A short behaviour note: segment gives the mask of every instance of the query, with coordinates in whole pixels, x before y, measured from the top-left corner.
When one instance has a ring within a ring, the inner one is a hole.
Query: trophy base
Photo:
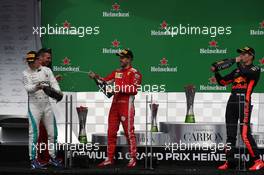
[[[195,123],[195,116],[193,115],[186,115],[185,122],[186,123]]]
[[[79,136],[78,139],[80,143],[86,144],[87,142],[87,136]]]
[[[156,126],[152,126],[151,130],[149,131],[154,132],[158,132],[158,127]]]

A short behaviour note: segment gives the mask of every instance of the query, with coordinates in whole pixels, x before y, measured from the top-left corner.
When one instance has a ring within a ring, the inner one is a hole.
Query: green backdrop
[[[134,53],[135,57],[133,65],[137,69],[143,74],[143,84],[158,85],[165,85],[168,92],[181,92],[186,84],[194,84],[199,92],[224,92],[230,89],[219,89],[215,83],[209,79],[214,75],[209,70],[211,63],[219,59],[237,57],[236,49],[248,45],[255,48],[256,52],[255,64],[263,68],[263,61],[261,65],[261,60],[264,56],[264,25],[260,23],[264,20],[263,6],[264,8],[264,0],[258,0],[248,1],[242,0],[224,0],[220,1],[204,0],[200,1],[194,0],[122,0],[118,1],[104,0],[42,0],[42,27],[61,27],[68,22],[71,29],[91,26],[92,33],[88,27],[88,34],[83,37],[76,35],[46,34],[42,36],[42,43],[44,47],[48,47],[53,49],[53,68],[56,74],[63,74],[63,80],[61,83],[62,89],[66,91],[96,91],[97,89],[93,81],[89,80],[84,72],[92,70],[103,76],[109,73],[113,70],[119,67],[119,59],[112,53],[104,53],[104,51],[111,52],[115,52],[119,49],[126,48],[130,48]],[[188,34],[183,34],[184,32],[173,37],[169,35],[157,35],[164,34],[165,30],[162,26],[162,23],[167,25],[167,28],[175,26],[175,30],[181,26],[199,28],[200,33],[193,32]],[[256,89],[257,92],[264,92],[263,75]],[[151,67],[157,70],[163,70],[168,67],[173,72],[155,71],[151,71]],[[201,49],[211,52],[217,51],[221,53],[200,53]],[[213,36],[215,27],[219,30],[215,38]],[[213,30],[210,35],[206,29]],[[117,39],[117,45],[111,43]],[[69,71],[71,67],[76,71]],[[122,17],[112,16],[114,15],[121,15]],[[103,15],[113,15],[107,17]]]

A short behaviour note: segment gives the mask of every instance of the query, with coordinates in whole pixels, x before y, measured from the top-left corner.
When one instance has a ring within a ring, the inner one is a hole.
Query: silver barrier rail
[[[73,115],[73,108],[72,110],[73,106],[73,98],[71,94],[70,97],[70,148],[72,144],[72,140],[73,128],[72,130],[73,123],[73,119],[72,121],[73,117],[72,119]],[[72,165],[72,149],[70,149],[70,153],[69,166],[71,169]]]
[[[68,162],[68,158],[67,160],[68,156],[68,152],[67,148],[68,142],[68,95],[66,95],[65,108],[65,142],[66,146],[64,152],[64,167],[67,168]]]
[[[67,168],[71,168],[72,166],[72,152],[71,148],[69,152],[68,147],[68,146],[72,144],[72,130],[73,120],[72,122],[73,112],[72,108],[73,104],[73,99],[71,94],[70,97],[70,102],[68,95],[66,95],[65,110],[65,142],[66,146],[64,152],[65,150],[64,159],[64,167]],[[70,138],[68,142],[68,132],[70,132],[69,136]],[[70,104],[70,108],[69,110],[69,106]],[[69,130],[68,128],[69,126]]]
[[[150,101],[147,99],[149,99],[147,94],[146,99],[146,129],[145,134],[146,132],[145,137],[145,155],[146,153],[145,161],[145,169],[148,169],[153,170],[153,134],[152,136],[153,132],[151,128],[150,133],[150,145],[148,145],[148,139],[149,141],[148,134],[148,125],[150,125],[153,123],[149,123],[148,120],[148,104],[152,104],[153,100],[153,99],[152,95]],[[150,150],[150,154],[148,154],[148,146]],[[148,164],[148,158],[150,158],[149,163],[149,167]]]

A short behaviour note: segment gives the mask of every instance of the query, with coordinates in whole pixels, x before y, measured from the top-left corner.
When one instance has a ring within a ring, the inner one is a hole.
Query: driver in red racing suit
[[[134,101],[135,96],[137,93],[137,89],[141,83],[142,75],[135,69],[131,66],[131,62],[133,58],[133,53],[128,49],[126,49],[117,54],[120,58],[121,68],[114,71],[111,74],[104,78],[100,77],[94,73],[88,75],[92,78],[97,78],[108,83],[109,84],[114,83],[115,90],[113,99],[111,107],[109,114],[108,123],[108,145],[107,150],[108,158],[97,166],[99,167],[103,167],[111,165],[114,163],[113,158],[114,160],[115,151],[116,147],[117,133],[119,129],[120,121],[123,127],[126,138],[129,145],[130,157],[131,158],[127,166],[127,167],[132,168],[136,166],[136,156],[137,150],[136,143],[136,139],[134,131],[134,114],[135,116]]]
[[[230,168],[234,166],[234,149],[236,145],[237,129],[237,124],[239,119],[241,135],[242,139],[245,144],[254,163],[254,164],[249,170],[253,171],[261,169],[264,167],[264,164],[260,157],[257,147],[256,143],[251,133],[250,122],[252,108],[251,101],[251,95],[253,91],[259,80],[260,74],[260,68],[252,64],[255,54],[254,48],[246,47],[236,51],[241,55],[232,61],[237,63],[238,67],[233,71],[229,74],[223,77],[216,71],[215,74],[216,79],[219,85],[225,86],[232,83],[232,90],[231,95],[228,101],[226,109],[226,120],[227,138],[226,143],[230,145],[231,149],[226,150],[226,154],[227,160],[224,164],[218,167],[219,170],[225,170]],[[214,67],[211,67],[212,71],[215,71]]]

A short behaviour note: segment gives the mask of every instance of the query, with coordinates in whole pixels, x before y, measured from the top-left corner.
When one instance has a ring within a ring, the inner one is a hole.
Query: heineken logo
[[[217,84],[217,81],[215,77],[213,76],[209,78],[209,84]]]
[[[63,22],[63,27],[66,28],[70,28],[70,24],[66,19],[64,23]]]
[[[168,59],[164,57],[160,60],[160,64],[157,66],[151,66],[150,69],[151,72],[178,72],[178,67],[176,66],[169,66],[168,61]]]
[[[262,73],[263,71],[264,73],[264,58],[260,58],[262,59],[259,59],[259,65]]]
[[[120,5],[116,3],[112,5],[112,10],[117,11],[121,10],[120,9]]]
[[[259,60],[260,65],[264,65],[264,58],[262,58],[260,59]]]
[[[79,72],[80,70],[80,66],[71,66],[71,59],[67,58],[69,57],[64,57],[62,60],[61,66],[53,66],[53,71],[64,72]]]
[[[117,39],[115,39],[111,41],[111,43],[110,47],[108,47],[102,48],[102,53],[105,54],[115,54],[121,52],[122,50],[121,42]]]
[[[200,48],[199,52],[201,53],[199,54],[226,54],[227,52],[227,48],[220,48],[218,42],[215,40],[210,40],[208,43],[208,47],[206,48]]]
[[[161,29],[166,29],[168,25],[166,21],[165,20],[161,22],[163,23],[160,24]]]
[[[216,80],[215,76],[212,76],[208,78],[208,82],[204,84],[200,84],[199,88],[201,92],[202,91],[226,91],[227,89],[227,87],[225,86],[220,86],[217,84],[217,80]]]
[[[116,48],[118,48],[120,44],[120,42],[119,41],[115,39],[116,40],[112,41],[112,46]]]
[[[263,19],[260,23],[259,21],[258,27],[257,27],[254,29],[250,29],[249,34],[253,36],[260,36],[264,35],[264,29],[263,31],[264,27],[264,21]]]
[[[159,27],[155,30],[151,30],[151,36],[163,36],[170,35],[170,33],[165,30],[169,27],[169,25],[164,19],[159,25]]]
[[[67,57],[66,56],[63,60],[63,65],[69,65],[70,63],[70,59]]]
[[[218,47],[218,42],[217,42],[214,40],[213,40],[209,42],[209,47]]]
[[[168,64],[168,60],[166,58],[162,58],[160,61],[161,65],[164,66],[168,65],[167,62]]]
[[[126,11],[124,12],[121,8],[120,9],[121,5],[117,3],[115,3],[111,6],[113,7],[109,10],[111,11],[103,11],[102,16],[105,17],[130,17],[130,15],[128,11]]]

